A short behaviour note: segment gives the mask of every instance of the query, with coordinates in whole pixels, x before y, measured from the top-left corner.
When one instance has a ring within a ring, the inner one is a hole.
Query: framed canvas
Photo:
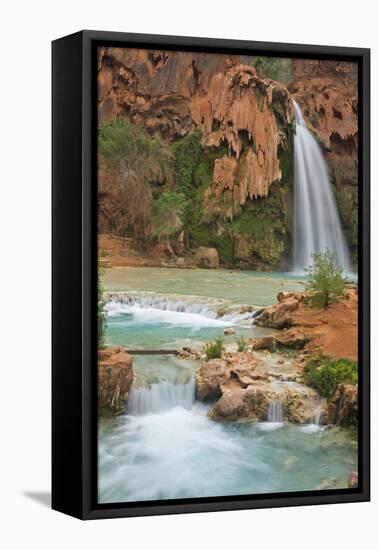
[[[53,41],[53,309],[52,508],[82,519],[364,501],[369,500],[370,469],[369,308],[369,49],[84,31]]]

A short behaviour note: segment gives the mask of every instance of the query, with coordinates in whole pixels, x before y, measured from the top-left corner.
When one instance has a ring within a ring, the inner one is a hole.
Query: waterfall
[[[301,429],[302,432],[311,434],[317,432],[318,432],[322,429],[320,425],[321,416],[325,406],[326,400],[327,399],[323,398],[316,404],[313,416],[309,419],[309,424],[304,425]]]
[[[191,408],[195,401],[195,382],[193,377],[185,384],[174,384],[170,382],[164,381],[152,384],[150,387],[132,388],[129,393],[127,407],[128,414],[133,415],[155,414],[166,411],[179,406],[187,409]]]
[[[105,309],[109,317],[117,317],[124,314],[133,315],[135,319],[151,323],[165,323],[180,326],[203,327],[224,327],[236,325],[252,326],[259,309],[253,306],[232,304],[224,300],[204,298],[198,296],[172,295],[158,294],[151,292],[120,292],[107,294]]]
[[[337,262],[343,265],[346,273],[350,271],[349,253],[342,229],[331,185],[329,180],[327,166],[321,149],[316,140],[308,129],[305,122],[299,105],[294,101],[296,129],[294,144],[295,154],[295,194],[293,267],[295,272],[303,272],[312,262],[311,253],[329,250],[335,254]]]
[[[323,411],[325,406],[326,400],[325,398],[321,398],[321,400],[319,404],[317,405],[313,416],[311,419],[311,424],[312,424],[319,427],[320,425],[320,423],[321,415]]]
[[[267,415],[267,420],[268,422],[279,423],[283,423],[283,407],[281,401],[277,400],[269,403],[269,405]]]

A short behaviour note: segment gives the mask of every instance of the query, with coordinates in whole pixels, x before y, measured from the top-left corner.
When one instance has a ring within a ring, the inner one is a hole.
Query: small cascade
[[[335,254],[337,262],[342,264],[346,273],[350,271],[349,253],[343,232],[331,185],[329,179],[327,166],[321,149],[315,138],[308,129],[305,122],[299,105],[294,101],[296,128],[294,143],[295,157],[295,172],[294,176],[295,184],[294,240],[293,271],[302,273],[312,262],[312,253],[321,252],[328,250]]]
[[[320,431],[322,429],[320,425],[321,416],[324,409],[325,403],[326,402],[325,398],[322,398],[316,405],[315,407],[313,416],[310,418],[310,422],[301,428],[302,431],[306,433],[312,433]]]
[[[202,299],[201,297],[193,296],[169,295],[144,292],[136,293],[122,292],[108,294],[105,309],[108,316],[115,317],[125,314],[133,315],[143,321],[194,326],[220,326],[243,325],[248,326],[252,324],[258,312],[257,308],[250,306],[233,305],[223,300]]]
[[[267,416],[267,421],[271,423],[283,423],[283,406],[281,402],[282,401],[277,400],[276,401],[270,402],[268,409]]]
[[[180,407],[188,409],[192,408],[195,401],[195,379],[193,377],[185,384],[176,384],[165,381],[153,384],[149,387],[132,388],[128,395],[127,411],[129,415],[137,415],[156,414],[167,411],[176,407]]]
[[[316,407],[315,412],[312,418],[311,419],[311,424],[312,424],[319,427],[320,425],[321,414],[322,414],[325,399],[322,399],[319,405]]]

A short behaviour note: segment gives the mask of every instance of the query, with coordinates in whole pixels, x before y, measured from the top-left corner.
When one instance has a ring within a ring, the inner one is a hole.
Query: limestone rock
[[[335,395],[328,401],[327,418],[327,423],[332,424],[339,425],[343,427],[347,427],[353,425],[357,425],[358,405],[358,386],[351,384],[340,384],[337,389]]]
[[[284,293],[282,292],[278,294],[279,303],[265,309],[261,313],[257,318],[256,322],[259,326],[263,326],[278,329],[282,329],[291,327],[293,323],[292,318],[292,313],[298,309],[300,303],[303,299],[303,293]]]
[[[197,250],[195,254],[195,260],[198,267],[205,268],[217,268],[219,265],[219,256],[217,251],[215,248],[211,248],[200,246]]]
[[[134,374],[133,369],[133,361],[132,356],[119,347],[109,347],[98,352],[98,401],[100,414],[116,415],[121,414],[124,410],[129,390],[133,381]]]
[[[222,358],[209,360],[202,365],[196,374],[196,395],[199,400],[204,401],[220,398],[224,390],[231,385],[234,387],[245,387],[256,380],[267,379],[267,371],[259,369],[259,362],[255,356],[250,352],[243,352],[241,353],[225,353]]]

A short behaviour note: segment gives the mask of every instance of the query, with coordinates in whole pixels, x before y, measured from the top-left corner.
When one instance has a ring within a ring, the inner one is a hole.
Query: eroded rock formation
[[[357,426],[358,422],[358,386],[353,384],[340,384],[337,389],[335,395],[328,401],[327,416],[327,423],[338,425],[344,427],[353,426]]]
[[[284,382],[280,383],[278,378],[273,384],[273,377],[257,356],[250,352],[241,353],[225,353],[222,358],[208,361],[201,366],[196,375],[196,394],[198,399],[204,401],[217,401],[209,411],[208,415],[215,420],[227,420],[231,421],[242,420],[263,421],[267,420],[270,404],[278,402],[283,412],[283,420],[298,423],[306,423],[311,421],[319,404],[319,398],[316,391],[300,384],[295,385]]]
[[[203,146],[207,148],[216,149],[224,143],[228,145],[228,154],[215,161],[212,193],[221,194],[228,191],[232,193],[236,206],[245,204],[246,200],[267,196],[271,182],[282,179],[278,156],[279,148],[284,145],[289,136],[287,129],[293,115],[292,107],[286,87],[280,83],[259,78],[253,66],[240,63],[239,56],[214,55],[202,53],[177,53],[168,51],[101,48],[99,52],[98,93],[99,122],[108,121],[120,116],[126,116],[134,122],[141,123],[152,132],[157,131],[171,141],[187,134],[195,128],[201,129]]]
[[[133,381],[134,374],[133,371],[133,361],[132,356],[119,347],[109,347],[98,352],[98,407],[100,415],[116,415],[121,414],[124,410],[129,390]]]

